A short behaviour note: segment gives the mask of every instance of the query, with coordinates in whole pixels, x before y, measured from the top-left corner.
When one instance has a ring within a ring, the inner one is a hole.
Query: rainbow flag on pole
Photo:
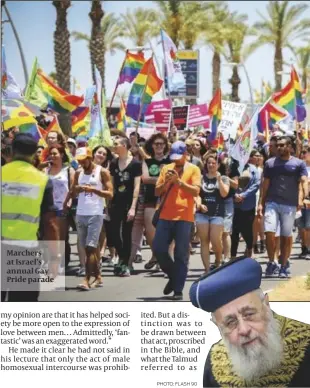
[[[135,54],[128,52],[126,54],[125,61],[119,76],[118,83],[116,84],[120,85],[124,83],[124,82],[128,82],[131,83],[136,77],[139,73],[145,62],[145,60],[143,52],[138,52],[140,53]]]
[[[89,115],[90,110],[89,107],[80,106],[75,110],[71,113],[72,133],[76,135],[80,135],[85,134],[88,132],[88,127],[87,123],[86,116]]]
[[[61,113],[71,112],[76,109],[80,105],[81,105],[84,100],[84,96],[78,97],[80,96],[71,95],[60,88],[40,69],[37,70],[37,76],[41,84],[41,88],[44,94],[48,101],[48,107],[56,112]]]
[[[210,103],[209,107],[208,114],[212,116],[211,133],[209,139],[212,141],[216,139],[217,137],[217,132],[222,116],[222,99],[221,90],[219,87]]]
[[[288,112],[279,106],[275,104],[270,100],[265,103],[265,104],[260,110],[258,114],[257,128],[260,133],[264,133],[268,130],[272,130],[274,124],[288,116]]]
[[[157,93],[161,88],[163,82],[157,75],[152,56],[143,66],[140,72],[136,78],[131,90],[128,100],[127,104],[126,115],[130,117],[135,120],[140,119],[139,114],[144,115],[148,107],[152,100],[153,95]]]
[[[120,111],[117,116],[118,123],[117,124],[117,129],[125,131],[127,126],[126,110],[126,106],[124,101],[122,100],[124,99],[120,99]]]

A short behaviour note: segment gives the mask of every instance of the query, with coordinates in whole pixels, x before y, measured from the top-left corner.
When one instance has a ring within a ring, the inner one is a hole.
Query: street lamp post
[[[254,112],[254,104],[253,93],[251,84],[249,76],[246,68],[243,62],[239,63],[231,62],[227,62],[229,63],[223,65],[226,66],[224,65],[231,67],[235,66],[239,67],[243,67],[246,77],[249,89],[250,95],[251,105],[252,115]]]
[[[21,42],[20,40],[16,29],[10,14],[7,8],[6,4],[3,5],[8,18],[8,21],[11,25],[16,41],[18,46],[21,58],[24,74],[26,86],[28,83],[28,75],[26,63],[22,47]]]

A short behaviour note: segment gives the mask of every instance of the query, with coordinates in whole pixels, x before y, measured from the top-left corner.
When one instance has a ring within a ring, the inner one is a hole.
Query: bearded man
[[[194,306],[211,313],[211,319],[216,325],[221,333],[222,339],[211,347],[205,364],[203,380],[203,387],[310,387],[310,375],[309,371],[310,359],[310,325],[281,316],[273,312],[269,305],[268,297],[260,288],[262,274],[261,265],[251,258],[242,258],[231,262],[203,276],[191,285],[190,298]]]

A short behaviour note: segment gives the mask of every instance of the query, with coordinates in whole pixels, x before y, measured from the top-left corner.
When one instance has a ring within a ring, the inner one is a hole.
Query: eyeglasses
[[[231,317],[223,324],[219,325],[220,329],[226,334],[230,334],[235,330],[237,329],[240,323],[240,319],[236,317]],[[241,319],[245,322],[257,322],[261,320],[261,315],[263,306],[260,310],[252,309],[248,311],[241,315]]]
[[[156,142],[152,144],[154,144],[154,146],[164,146],[164,143],[162,142]]]

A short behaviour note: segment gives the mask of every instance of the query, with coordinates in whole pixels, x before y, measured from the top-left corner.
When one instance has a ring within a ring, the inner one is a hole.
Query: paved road
[[[72,245],[72,253],[70,266],[66,276],[66,291],[49,292],[40,296],[40,301],[143,301],[151,301],[156,302],[168,300],[161,293],[167,281],[162,272],[157,272],[154,270],[148,271],[144,270],[144,265],[151,256],[150,248],[146,247],[142,250],[143,259],[143,263],[134,265],[136,274],[126,278],[115,277],[113,274],[113,268],[103,267],[102,272],[104,283],[103,288],[90,290],[88,292],[76,290],[76,286],[83,280],[75,275],[79,265],[76,247],[76,233],[70,234],[70,242]],[[189,270],[184,291],[184,300],[189,301],[188,295],[190,286],[203,272],[203,268],[200,255],[200,248],[196,248],[196,253],[190,257],[190,261]],[[298,258],[300,251],[300,244],[294,244],[291,259],[291,268],[292,276],[306,275],[310,270],[310,261],[303,260]],[[273,289],[282,282],[288,281],[276,278],[278,279],[263,279],[261,288],[265,291]],[[264,271],[268,260],[266,254],[261,255],[256,255],[257,260],[260,262]],[[245,247],[244,243],[240,243],[239,248],[240,255],[244,251]],[[211,262],[214,262],[214,255],[211,255]]]

